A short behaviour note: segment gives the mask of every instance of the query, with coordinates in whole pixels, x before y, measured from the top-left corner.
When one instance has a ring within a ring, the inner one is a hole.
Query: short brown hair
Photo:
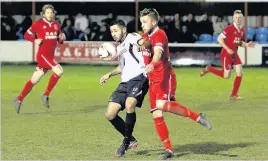
[[[233,14],[243,14],[241,10],[235,10]]]
[[[141,11],[140,12],[140,17],[142,17],[148,15],[152,17],[158,22],[160,18],[159,13],[155,10],[157,9],[151,8],[146,9],[148,8],[146,8]]]
[[[44,13],[45,14],[46,9],[50,8],[50,9],[54,10],[53,11],[55,15],[57,13],[54,8],[53,5],[49,4],[44,5],[42,8],[42,12],[41,10],[40,14],[42,17]]]

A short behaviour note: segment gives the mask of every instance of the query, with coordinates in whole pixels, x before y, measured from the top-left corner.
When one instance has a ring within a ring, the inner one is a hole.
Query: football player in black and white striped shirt
[[[135,33],[127,33],[125,22],[121,20],[117,20],[112,22],[110,26],[110,31],[112,36],[115,41],[119,43],[117,47],[117,52],[119,59],[119,65],[112,71],[106,74],[100,79],[100,83],[103,85],[109,78],[116,75],[121,74],[121,82],[111,96],[108,105],[107,110],[105,114],[107,118],[112,124],[118,132],[119,131],[124,137],[124,139],[121,145],[116,151],[115,156],[118,157],[123,156],[128,148],[132,148],[137,146],[137,141],[132,135],[136,120],[135,107],[141,107],[145,96],[148,90],[149,84],[146,74],[145,65],[143,55],[139,48],[140,47],[139,42],[142,38],[139,34]],[[126,110],[126,116],[125,121],[118,115],[119,111]]]

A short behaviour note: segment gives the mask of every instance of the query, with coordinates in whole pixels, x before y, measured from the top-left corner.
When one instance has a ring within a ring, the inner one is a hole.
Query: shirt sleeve
[[[36,22],[34,22],[29,29],[25,32],[24,37],[25,39],[29,41],[34,42],[35,40],[34,34],[38,32],[38,23]]]
[[[226,27],[222,33],[221,34],[221,35],[224,39],[230,35],[231,29],[230,27]]]
[[[131,37],[131,43],[137,44],[138,46],[138,41],[142,39],[142,36],[137,33],[130,33]]]
[[[159,34],[157,35],[156,35],[153,41],[153,45],[152,43],[153,47],[154,48],[160,48],[163,52],[164,48],[165,38],[163,35]]]

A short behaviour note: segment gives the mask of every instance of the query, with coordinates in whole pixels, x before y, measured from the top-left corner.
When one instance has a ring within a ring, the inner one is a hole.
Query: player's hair
[[[42,8],[42,12],[41,10],[40,14],[42,18],[44,13],[45,14],[46,9],[50,8],[50,9],[54,10],[53,11],[55,15],[57,13],[53,6],[54,5],[48,4],[44,5]]]
[[[235,10],[233,14],[243,14],[241,10]]]
[[[117,25],[122,27],[126,27],[126,25],[124,21],[120,19],[116,20],[115,20],[111,22],[110,26]]]
[[[149,9],[146,8],[141,11],[140,12],[140,17],[146,16],[146,15],[150,16],[156,20],[157,22],[161,19],[160,18],[159,14],[156,9],[152,8],[147,8]]]

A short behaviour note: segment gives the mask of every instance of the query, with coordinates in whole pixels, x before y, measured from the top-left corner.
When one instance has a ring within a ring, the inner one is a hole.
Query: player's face
[[[235,24],[240,26],[242,23],[243,15],[241,13],[237,13],[233,15],[233,20]]]
[[[157,23],[156,22],[153,18],[148,15],[144,16],[143,15],[140,19],[141,22],[141,26],[144,33],[149,34]]]
[[[46,20],[48,21],[52,21],[54,18],[54,12],[52,8],[47,8],[44,13],[43,15]]]
[[[117,25],[113,25],[111,26],[110,27],[110,31],[113,38],[116,42],[122,41],[121,40],[126,33],[126,29],[125,27],[121,27]]]

